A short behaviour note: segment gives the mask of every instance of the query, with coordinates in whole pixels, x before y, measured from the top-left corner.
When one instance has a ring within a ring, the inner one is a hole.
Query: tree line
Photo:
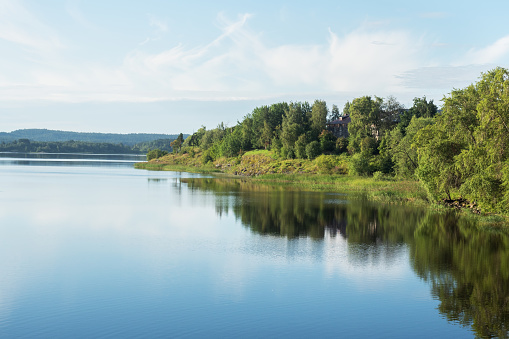
[[[203,126],[173,148],[181,153],[194,153],[197,149],[203,152],[202,158],[204,162],[213,161],[221,157],[234,157],[254,149],[269,149],[283,159],[303,158],[312,159],[321,154],[336,155],[342,154],[349,159],[349,173],[359,175],[369,175],[378,174],[419,180],[427,190],[430,199],[434,201],[461,196],[476,202],[485,210],[509,212],[509,71],[503,68],[497,68],[481,75],[479,81],[463,89],[455,89],[443,99],[443,105],[440,111],[433,101],[423,97],[414,99],[413,106],[406,110],[393,96],[385,99],[375,96],[363,96],[346,103],[341,113],[335,104],[329,112],[326,101],[280,103],[256,108],[233,127],[228,127],[221,123],[215,128],[208,130]],[[349,114],[351,121],[348,125],[349,138],[336,138],[326,127],[327,122]]]
[[[0,142],[4,142],[9,143],[21,139],[28,139],[32,141],[59,142],[64,142],[72,140],[94,143],[100,143],[121,144],[131,146],[142,143],[163,139],[173,139],[177,138],[177,135],[171,134],[160,134],[138,133],[121,134],[117,133],[101,133],[79,132],[64,131],[43,129],[21,129],[10,132],[0,132]]]
[[[33,152],[56,153],[85,153],[108,154],[142,154],[150,152],[152,150],[157,149],[161,152],[172,152],[171,143],[173,139],[160,139],[146,142],[138,143],[133,146],[129,145],[101,142],[88,142],[71,140],[60,142],[51,142],[35,141],[27,139],[19,139],[8,143],[4,142],[0,143],[0,152]]]

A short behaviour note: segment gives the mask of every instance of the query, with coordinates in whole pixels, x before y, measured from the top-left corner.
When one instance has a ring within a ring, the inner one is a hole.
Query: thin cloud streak
[[[505,62],[509,61],[509,34],[499,39],[492,44],[484,48],[478,49],[472,49],[467,53],[466,58],[462,61],[463,63],[478,64],[493,64],[506,61]]]
[[[58,49],[63,48],[63,45],[55,32],[49,27],[41,22],[33,15],[23,7],[17,1],[0,0],[0,39],[8,41],[12,43],[24,46],[33,53],[46,53]]]
[[[217,36],[203,45],[191,46],[181,43],[157,52],[149,52],[145,44],[159,39],[168,32],[168,25],[156,17],[149,17],[148,24],[154,32],[140,44],[133,43],[133,50],[124,52],[123,62],[113,65],[76,63],[72,55],[62,53],[58,37],[50,27],[45,25],[15,2],[0,0],[0,20],[11,16],[17,19],[0,21],[0,38],[37,50],[51,50],[53,58],[44,58],[40,64],[34,62],[24,69],[19,69],[20,76],[15,78],[4,74],[0,77],[0,100],[45,100],[61,102],[149,102],[175,100],[255,100],[259,98],[278,98],[293,94],[320,93],[352,93],[384,95],[407,93],[416,89],[437,90],[452,82],[457,83],[458,70],[465,65],[491,63],[505,59],[509,52],[509,36],[500,39],[484,49],[472,50],[453,67],[425,62],[430,43],[404,30],[380,29],[381,25],[362,24],[360,28],[341,35],[329,29],[327,42],[322,44],[281,44],[273,46],[264,41],[262,33],[251,30],[248,24],[256,16],[248,13],[239,15],[236,20],[230,20],[223,12],[217,15],[216,22],[219,32]],[[425,74],[437,74],[438,70],[443,75],[438,82]]]

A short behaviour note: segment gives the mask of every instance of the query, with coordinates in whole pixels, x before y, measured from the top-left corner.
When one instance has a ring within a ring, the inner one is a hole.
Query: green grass
[[[316,190],[336,191],[344,193],[354,193],[364,195],[371,200],[389,203],[410,203],[422,205],[429,204],[425,190],[421,186],[417,181],[407,180],[377,180],[371,177],[361,177],[346,175],[303,174],[267,174],[251,179],[256,181],[270,183],[280,183],[295,186],[303,189]]]

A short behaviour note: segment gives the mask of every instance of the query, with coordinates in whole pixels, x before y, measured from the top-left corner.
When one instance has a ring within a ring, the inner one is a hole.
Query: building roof
[[[340,125],[347,124],[351,122],[351,120],[350,116],[346,115],[348,116],[343,116],[338,119],[335,120],[327,123],[327,125]]]

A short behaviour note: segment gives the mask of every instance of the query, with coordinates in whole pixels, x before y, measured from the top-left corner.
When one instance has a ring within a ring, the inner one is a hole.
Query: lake
[[[509,237],[505,234],[480,232],[453,213],[437,213],[410,207],[379,205],[338,193],[304,192],[283,187],[253,184],[245,180],[177,172],[153,172],[133,169],[133,163],[145,158],[122,155],[33,155],[0,153],[0,338],[135,337],[341,337],[440,338],[507,337],[509,326]]]

